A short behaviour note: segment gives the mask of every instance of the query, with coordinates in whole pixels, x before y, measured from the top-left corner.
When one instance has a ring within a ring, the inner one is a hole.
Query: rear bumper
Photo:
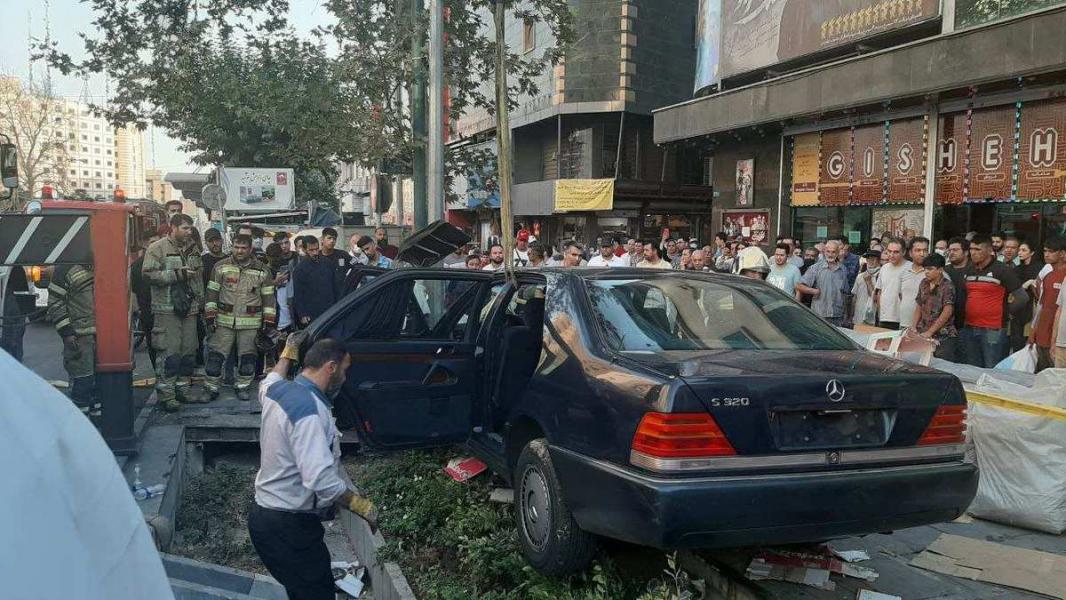
[[[748,476],[734,475],[677,479],[655,477],[553,446],[550,454],[567,503],[579,525],[589,532],[638,544],[662,548],[733,547],[806,542],[892,530],[951,520],[961,515],[976,494],[978,475],[975,465],[957,462],[827,472]]]

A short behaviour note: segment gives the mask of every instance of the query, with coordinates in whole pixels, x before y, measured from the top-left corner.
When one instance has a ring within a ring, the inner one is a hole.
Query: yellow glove
[[[281,358],[295,361],[299,361],[299,355],[300,347],[307,338],[306,332],[295,332],[289,335],[286,340],[286,344],[280,356]]]
[[[378,511],[372,502],[367,498],[354,493],[350,493],[350,497],[344,508],[359,516],[368,522],[372,529],[377,529]]]

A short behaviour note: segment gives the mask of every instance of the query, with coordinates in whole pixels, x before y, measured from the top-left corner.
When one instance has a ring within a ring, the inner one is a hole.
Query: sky
[[[61,50],[69,53],[76,60],[84,57],[82,42],[77,34],[92,28],[93,14],[90,6],[78,0],[0,0],[0,21],[3,25],[3,45],[0,49],[0,74],[13,75],[24,79],[28,77],[30,68],[30,38],[44,39],[46,30],[46,11],[52,39],[58,41]],[[165,172],[178,171],[194,171],[202,168],[188,163],[188,155],[178,149],[180,142],[169,137],[164,129],[151,127],[145,133],[146,162],[149,168],[158,168]],[[322,0],[290,0],[290,21],[298,32],[305,35],[315,27],[329,23],[331,15],[322,4]],[[91,78],[88,82],[53,72],[52,78],[58,95],[81,99],[87,93],[96,103],[104,100],[108,82],[102,77]],[[33,64],[35,78],[43,76],[46,68],[42,63]]]

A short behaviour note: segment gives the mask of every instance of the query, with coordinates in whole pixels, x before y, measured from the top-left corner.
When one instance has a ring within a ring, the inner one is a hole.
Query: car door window
[[[477,281],[428,278],[398,280],[363,298],[344,318],[340,325],[340,332],[333,328],[333,336],[348,340],[394,340],[415,339],[461,341],[465,339],[470,322],[469,313],[479,298],[483,283]]]

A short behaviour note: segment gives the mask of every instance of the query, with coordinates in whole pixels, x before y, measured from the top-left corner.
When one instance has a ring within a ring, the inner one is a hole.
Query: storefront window
[[[586,227],[587,217],[583,215],[581,216],[567,216],[562,219],[562,233],[561,240],[576,240],[580,243],[585,243],[588,241],[586,237]]]

